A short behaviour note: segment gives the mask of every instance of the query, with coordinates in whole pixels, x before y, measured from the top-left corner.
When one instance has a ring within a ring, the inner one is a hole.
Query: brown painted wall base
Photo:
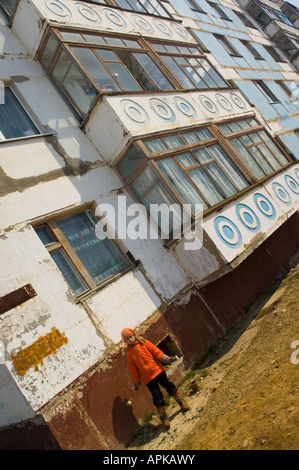
[[[97,449],[102,450],[123,449],[140,427],[140,422],[153,408],[149,391],[144,384],[134,393],[126,362],[124,351],[120,351],[111,361],[110,367],[102,368],[100,364],[94,371],[83,377],[67,392],[57,399],[55,403],[43,413],[43,420],[38,424],[26,423],[21,427],[17,426],[13,428],[0,431],[0,449],[41,449]],[[174,341],[183,355],[176,365],[171,370],[169,374],[176,384],[224,333],[224,329],[240,319],[244,311],[277,275],[290,258],[299,248],[299,217],[297,212],[249,257],[232,272],[199,290],[193,289],[167,307],[164,311],[157,314],[145,331],[146,338],[158,345],[166,336]],[[133,404],[131,408],[126,407],[127,400],[131,400]]]

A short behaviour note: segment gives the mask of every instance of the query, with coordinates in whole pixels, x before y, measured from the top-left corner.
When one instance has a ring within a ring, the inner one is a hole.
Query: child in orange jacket
[[[122,340],[127,344],[127,361],[134,385],[134,389],[137,390],[141,384],[141,380],[146,384],[152,395],[153,403],[156,407],[159,414],[164,425],[169,428],[170,424],[166,414],[164,398],[159,386],[164,387],[169,395],[174,397],[183,410],[186,411],[191,409],[185,400],[181,397],[175,384],[168,379],[164,368],[162,364],[170,364],[175,361],[175,358],[165,354],[152,343],[140,337],[136,337],[132,329],[126,328],[121,331]]]

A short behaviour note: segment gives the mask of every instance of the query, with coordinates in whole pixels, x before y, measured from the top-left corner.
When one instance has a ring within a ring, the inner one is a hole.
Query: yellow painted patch
[[[38,365],[43,365],[43,360],[47,357],[53,354],[56,354],[58,349],[63,345],[68,343],[68,339],[65,335],[60,333],[56,328],[52,328],[51,332],[39,338],[39,339],[29,346],[20,351],[15,355],[11,355],[15,369],[18,375],[25,375],[28,370],[32,367],[37,371],[38,369]]]

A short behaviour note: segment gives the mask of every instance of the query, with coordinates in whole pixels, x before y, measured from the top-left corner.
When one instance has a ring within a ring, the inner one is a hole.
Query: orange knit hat
[[[130,336],[134,335],[134,331],[132,329],[126,328],[122,330],[121,334],[123,341],[126,341]]]

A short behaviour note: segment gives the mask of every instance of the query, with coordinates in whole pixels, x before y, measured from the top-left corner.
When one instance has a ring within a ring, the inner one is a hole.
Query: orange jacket
[[[165,370],[162,364],[159,362],[165,354],[159,349],[154,345],[150,342],[146,340],[144,344],[142,344],[136,339],[134,346],[127,346],[127,360],[129,369],[134,383],[138,383],[142,380],[146,384],[153,379],[159,374]]]

